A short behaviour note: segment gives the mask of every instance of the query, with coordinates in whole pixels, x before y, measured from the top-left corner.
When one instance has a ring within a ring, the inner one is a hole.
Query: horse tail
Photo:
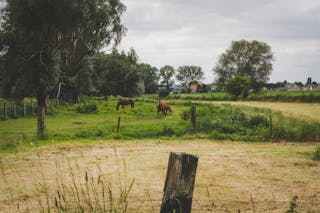
[[[119,110],[120,102],[120,100],[117,104],[116,108],[117,112]]]
[[[171,113],[172,111],[169,105],[168,104],[168,109]]]

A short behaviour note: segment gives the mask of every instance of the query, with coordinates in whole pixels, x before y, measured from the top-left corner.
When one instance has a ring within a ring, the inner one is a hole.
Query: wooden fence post
[[[4,110],[4,118],[7,119],[8,119],[8,115],[6,103],[5,102],[3,106]]]
[[[120,129],[120,123],[121,117],[119,115],[117,125],[117,133],[119,133]]]
[[[270,139],[272,142],[273,132],[273,125],[272,120],[272,116],[270,113],[269,117],[269,121],[270,135]]]
[[[198,162],[198,156],[196,156],[184,153],[175,153],[171,152],[170,155],[168,165],[166,178],[164,188],[164,192],[161,207],[160,213],[170,213],[174,212],[179,213],[190,213],[191,211],[193,192],[196,173],[197,166]]]
[[[26,116],[27,115],[26,104],[24,101],[23,104],[24,116]]]
[[[194,105],[192,105],[191,110],[191,132],[192,134],[196,133],[196,106]]]

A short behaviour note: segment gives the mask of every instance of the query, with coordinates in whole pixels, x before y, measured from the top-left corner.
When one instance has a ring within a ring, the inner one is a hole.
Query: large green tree
[[[4,6],[1,16],[1,51],[4,55],[6,67],[6,73],[2,80],[9,83],[3,84],[5,89],[11,93],[18,90],[37,95],[38,109],[38,136],[43,139],[45,127],[44,122],[44,117],[46,102],[46,97],[56,88],[63,83],[71,92],[71,99],[76,100],[79,91],[74,92],[74,85],[82,84],[81,79],[88,75],[83,73],[79,74],[88,70],[83,67],[88,65],[84,62],[85,58],[92,55],[100,49],[112,43],[118,44],[125,30],[120,21],[120,17],[126,7],[118,0],[31,0],[2,0],[1,2]]]
[[[144,87],[143,74],[139,68],[137,61],[137,56],[133,50],[129,50],[131,51],[127,53],[119,53],[116,51],[110,54],[101,54],[96,55],[93,59],[94,68],[93,81],[96,86],[97,94],[102,95],[106,97],[110,95],[118,95],[126,97],[144,94]]]
[[[204,74],[201,67],[199,66],[180,66],[179,68],[178,66],[176,78],[185,86],[191,83],[192,82],[197,82],[201,81],[204,75]]]
[[[221,54],[217,63],[213,70],[216,76],[215,83],[219,89],[224,89],[226,84],[226,83],[229,78],[233,78],[237,75],[249,77],[251,81],[251,88],[255,90],[259,90],[261,86],[269,80],[269,76],[272,71],[272,64],[274,57],[270,46],[266,43],[254,40],[253,41],[241,40],[239,41],[232,41],[231,45],[225,52]]]
[[[160,75],[162,82],[163,83],[165,84],[167,89],[169,89],[170,82],[171,84],[173,81],[172,79],[175,73],[175,69],[171,66],[170,65],[166,65],[160,68]]]

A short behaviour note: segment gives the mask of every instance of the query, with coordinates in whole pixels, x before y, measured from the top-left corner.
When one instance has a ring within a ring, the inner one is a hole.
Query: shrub
[[[158,92],[159,98],[164,98],[168,96],[169,96],[170,91],[167,89],[160,89]]]

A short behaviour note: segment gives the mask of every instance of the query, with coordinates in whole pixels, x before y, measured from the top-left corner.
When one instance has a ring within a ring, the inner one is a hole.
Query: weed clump
[[[93,113],[97,113],[98,109],[97,105],[93,103],[89,104],[85,104],[87,103],[77,106],[76,111],[79,113],[89,114]]]

